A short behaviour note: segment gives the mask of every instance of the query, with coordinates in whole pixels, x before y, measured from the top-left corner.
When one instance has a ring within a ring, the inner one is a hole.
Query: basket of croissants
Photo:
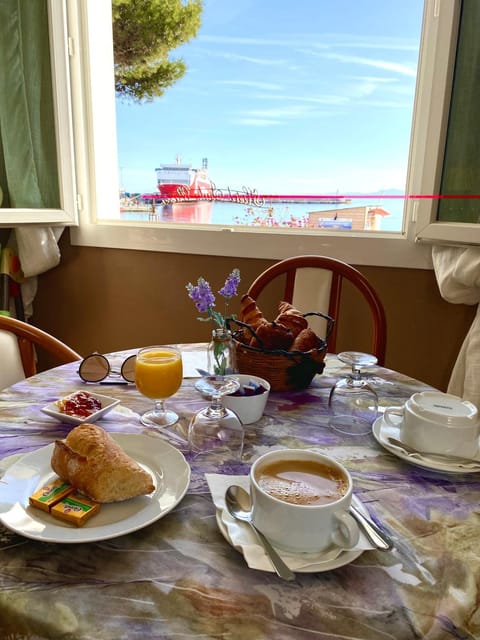
[[[334,319],[320,312],[303,313],[287,302],[280,301],[277,316],[272,322],[266,319],[253,298],[246,294],[241,299],[238,317],[227,322],[235,344],[238,372],[245,374],[255,375],[266,379],[270,383],[272,391],[285,391],[303,389],[309,385],[316,374],[323,372],[328,338],[333,328]],[[320,338],[309,326],[309,316],[318,316],[326,320],[326,329],[325,338]]]

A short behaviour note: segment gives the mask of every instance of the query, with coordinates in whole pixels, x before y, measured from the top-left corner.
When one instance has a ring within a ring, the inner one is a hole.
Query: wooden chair
[[[30,324],[9,316],[0,315],[0,332],[1,336],[0,347],[0,389],[10,385],[22,379],[36,374],[37,370],[35,346],[51,354],[60,364],[81,360],[82,356],[58,339],[44,331]]]
[[[291,303],[305,311],[323,311],[335,319],[335,324],[328,342],[330,352],[335,353],[340,315],[340,304],[343,280],[349,280],[363,296],[368,304],[371,314],[373,325],[373,335],[371,352],[376,356],[380,365],[385,364],[386,336],[387,332],[385,312],[381,300],[372,286],[362,273],[350,265],[342,261],[328,257],[313,255],[304,255],[288,258],[280,261],[268,268],[255,279],[248,289],[248,294],[257,301],[259,294],[274,280],[281,277],[285,279],[282,299]],[[299,288],[300,272],[305,273],[302,293],[297,297],[297,289]],[[324,270],[323,278],[319,282],[317,270]],[[322,306],[312,308],[312,301],[319,302]]]

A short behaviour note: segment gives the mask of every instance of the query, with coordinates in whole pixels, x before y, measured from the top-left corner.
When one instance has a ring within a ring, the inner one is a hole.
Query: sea
[[[368,206],[381,208],[390,215],[380,216],[380,231],[400,232],[402,228],[404,198],[393,196],[387,198],[378,198],[370,201],[363,198],[354,198],[349,202],[334,203],[304,202],[265,202],[261,204],[214,201],[201,201],[185,203],[161,204],[154,205],[147,211],[131,209],[122,209],[121,220],[160,222],[173,222],[181,224],[206,224],[232,226],[238,225],[256,227],[275,227],[304,228],[308,227],[308,215],[312,212],[328,212],[328,217],[332,217],[332,212],[352,207]]]

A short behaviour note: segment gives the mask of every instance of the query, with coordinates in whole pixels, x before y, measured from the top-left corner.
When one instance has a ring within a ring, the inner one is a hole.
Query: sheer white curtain
[[[432,250],[432,254],[435,272],[441,295],[446,300],[451,303],[458,304],[477,305],[477,313],[462,346],[452,372],[448,387],[448,392],[473,402],[480,410],[480,309],[479,305],[480,299],[480,247],[449,247],[435,246]]]

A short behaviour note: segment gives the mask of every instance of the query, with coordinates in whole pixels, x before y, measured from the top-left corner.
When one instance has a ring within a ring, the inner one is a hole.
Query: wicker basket
[[[333,319],[327,315],[317,312],[302,314],[306,317],[312,315],[320,316],[327,321],[327,327],[326,338],[321,340],[321,346],[306,352],[299,351],[269,350],[254,347],[243,343],[239,338],[246,329],[261,342],[251,325],[235,320],[229,320],[229,328],[232,332],[234,342],[236,350],[237,366],[239,373],[254,375],[264,378],[270,383],[272,391],[282,391],[299,390],[308,387],[315,375],[323,372],[325,364],[324,359],[326,354],[328,338],[333,328]],[[238,325],[237,330],[231,325]]]

